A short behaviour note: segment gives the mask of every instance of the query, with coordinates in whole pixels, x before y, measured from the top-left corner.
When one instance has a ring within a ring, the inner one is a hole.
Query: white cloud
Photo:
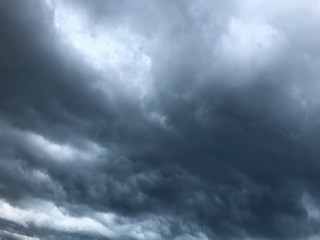
[[[0,230],[0,238],[1,236],[1,235],[6,236],[13,237],[14,239],[21,240],[40,240],[40,238],[28,236],[12,232],[4,230]]]
[[[267,23],[246,21],[236,18],[232,18],[229,25],[227,32],[222,35],[220,43],[217,48],[217,53],[226,66],[237,71],[237,76],[244,74],[253,74],[260,70],[265,68],[274,61],[284,47],[286,43],[285,37],[275,28]]]
[[[33,200],[33,203],[28,205],[24,208],[14,206],[10,204],[4,200],[0,200],[0,206],[1,218],[18,223],[26,227],[32,225],[39,227],[43,227],[60,231],[75,232],[89,232],[111,237],[115,235],[105,226],[96,220],[88,217],[73,217],[68,214],[65,209],[58,207],[50,202],[38,200]]]
[[[55,161],[62,163],[66,161],[94,161],[102,155],[108,155],[108,150],[102,147],[96,143],[85,139],[78,139],[79,146],[69,143],[60,143],[50,139],[38,133],[30,131],[23,131],[15,128],[5,123],[0,121],[0,140],[5,138],[7,142],[11,142],[15,146],[19,146],[23,148],[30,153],[43,159]]]
[[[105,151],[101,147],[94,143],[86,141],[87,149],[83,150],[69,144],[60,144],[48,139],[41,135],[31,132],[27,132],[24,137],[29,143],[33,148],[35,153],[37,154],[41,153],[49,157],[54,160],[61,161],[76,161],[81,160],[86,161],[95,159]]]
[[[65,2],[52,0],[47,2],[54,12],[54,26],[57,32],[65,42],[78,52],[85,62],[101,73],[109,78],[113,75],[116,76],[114,80],[121,84],[122,88],[133,88],[133,92],[142,97],[148,92],[148,83],[150,79],[149,71],[153,62],[147,53],[148,42],[146,38],[136,33],[134,33],[128,28],[124,26],[116,28],[111,28],[106,25],[91,24],[84,11],[79,8],[66,4]],[[98,81],[97,86],[103,89],[107,88],[104,81]]]
[[[27,201],[22,202],[21,206],[14,206],[3,199],[0,199],[0,206],[1,218],[20,224],[26,227],[33,226],[67,232],[96,234],[108,237],[117,238],[121,238],[121,236],[130,236],[138,240],[159,240],[163,239],[163,236],[170,236],[170,222],[176,220],[169,216],[155,216],[153,215],[145,216],[144,219],[136,220],[115,215],[114,213],[98,212],[93,211],[83,216],[71,216],[65,208],[56,206],[54,203],[47,201],[36,199],[30,199]],[[184,228],[185,233],[179,237],[174,238],[178,240],[183,239],[198,239],[207,240],[206,235],[200,231],[191,232],[186,226]]]

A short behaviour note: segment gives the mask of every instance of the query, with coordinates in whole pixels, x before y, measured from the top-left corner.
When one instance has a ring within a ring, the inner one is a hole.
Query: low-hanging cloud
[[[317,1],[236,1],[178,0],[174,1],[84,0],[0,1],[0,239],[109,239],[152,240],[173,239],[177,240],[242,239],[303,239],[314,240],[320,237],[320,196],[317,190],[319,179],[319,130],[320,84],[318,79],[320,59],[319,39],[320,6]]]

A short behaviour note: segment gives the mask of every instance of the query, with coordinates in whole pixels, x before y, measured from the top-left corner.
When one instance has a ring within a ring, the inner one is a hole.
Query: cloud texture
[[[293,240],[320,240],[320,195],[318,190],[320,181],[320,80],[320,5],[318,1],[288,1],[247,0],[241,1],[177,0],[171,1],[87,0],[0,0],[0,239],[36,240],[40,239],[175,240]]]

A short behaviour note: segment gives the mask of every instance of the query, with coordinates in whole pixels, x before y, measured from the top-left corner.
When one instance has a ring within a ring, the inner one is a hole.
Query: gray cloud
[[[320,6],[317,2],[284,1],[280,3],[261,1],[150,1],[146,2],[116,1],[49,0],[41,2],[29,0],[25,1],[0,1],[0,153],[0,238],[7,239],[273,239],[317,239],[319,235],[319,194],[317,190],[319,179],[319,106],[318,89],[319,59],[318,34]]]

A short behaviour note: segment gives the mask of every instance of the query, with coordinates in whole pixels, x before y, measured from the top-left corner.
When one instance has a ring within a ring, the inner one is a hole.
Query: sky
[[[0,0],[0,239],[9,240],[211,240],[320,240],[320,43],[320,2],[316,0],[141,0]]]

